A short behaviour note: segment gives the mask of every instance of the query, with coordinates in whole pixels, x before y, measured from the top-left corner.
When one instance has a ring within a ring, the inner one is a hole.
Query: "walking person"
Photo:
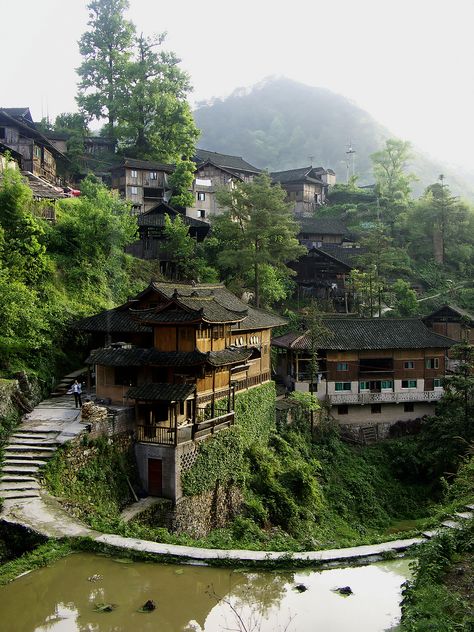
[[[71,388],[74,396],[75,402],[75,408],[82,407],[82,400],[81,396],[82,392],[82,387],[80,383],[76,380],[75,380]]]

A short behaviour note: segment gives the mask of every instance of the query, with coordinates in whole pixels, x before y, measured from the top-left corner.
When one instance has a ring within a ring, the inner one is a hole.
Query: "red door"
[[[162,496],[162,459],[154,459],[148,458],[148,491],[149,495],[154,496]]]

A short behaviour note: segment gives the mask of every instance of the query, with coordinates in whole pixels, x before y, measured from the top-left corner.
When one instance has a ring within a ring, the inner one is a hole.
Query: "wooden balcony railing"
[[[137,441],[139,442],[173,446],[193,440],[200,439],[208,435],[216,433],[223,429],[228,427],[234,423],[234,411],[227,413],[193,424],[188,424],[177,428],[151,425],[137,425]]]

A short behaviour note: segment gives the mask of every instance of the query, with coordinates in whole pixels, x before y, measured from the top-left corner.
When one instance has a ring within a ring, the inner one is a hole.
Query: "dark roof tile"
[[[241,157],[219,153],[202,149],[196,149],[195,158],[197,163],[212,162],[214,165],[235,171],[245,171],[255,173],[260,173],[261,170],[247,162]]]
[[[109,347],[95,350],[94,349],[86,360],[86,364],[97,364],[105,366],[196,366],[206,363],[207,358],[207,354],[197,351],[185,352],[181,351],[167,352],[160,351],[154,348],[120,347]]]
[[[187,384],[148,383],[136,387],[132,387],[127,393],[127,397],[131,399],[142,400],[180,401],[186,400],[195,390],[195,385]]]
[[[456,343],[449,338],[436,334],[426,327],[420,319],[413,318],[401,319],[379,318],[368,319],[358,318],[323,318],[322,322],[328,331],[328,335],[322,337],[319,348],[330,350],[365,350],[400,349],[439,348],[448,348]],[[293,332],[273,339],[272,344],[277,347],[304,350],[310,349],[310,337],[308,332],[300,333]]]

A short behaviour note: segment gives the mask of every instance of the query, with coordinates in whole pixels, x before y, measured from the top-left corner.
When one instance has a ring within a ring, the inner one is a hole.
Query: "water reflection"
[[[49,568],[38,570],[0,589],[0,620],[6,632],[178,632],[220,632],[224,630],[275,632],[282,630],[289,632],[383,631],[396,623],[399,613],[400,585],[408,575],[408,562],[398,561],[358,568],[337,569],[320,572],[237,572],[221,569],[141,563],[124,564],[105,557],[83,554],[77,554],[59,561]],[[355,595],[345,598],[331,591],[333,587],[350,585]],[[149,614],[137,612],[147,599],[154,599],[158,608]],[[118,605],[113,612],[95,612],[94,605],[98,603],[114,603]],[[309,589],[302,593],[295,591],[294,586],[300,582]],[[96,573],[103,578],[95,583],[87,580]]]

